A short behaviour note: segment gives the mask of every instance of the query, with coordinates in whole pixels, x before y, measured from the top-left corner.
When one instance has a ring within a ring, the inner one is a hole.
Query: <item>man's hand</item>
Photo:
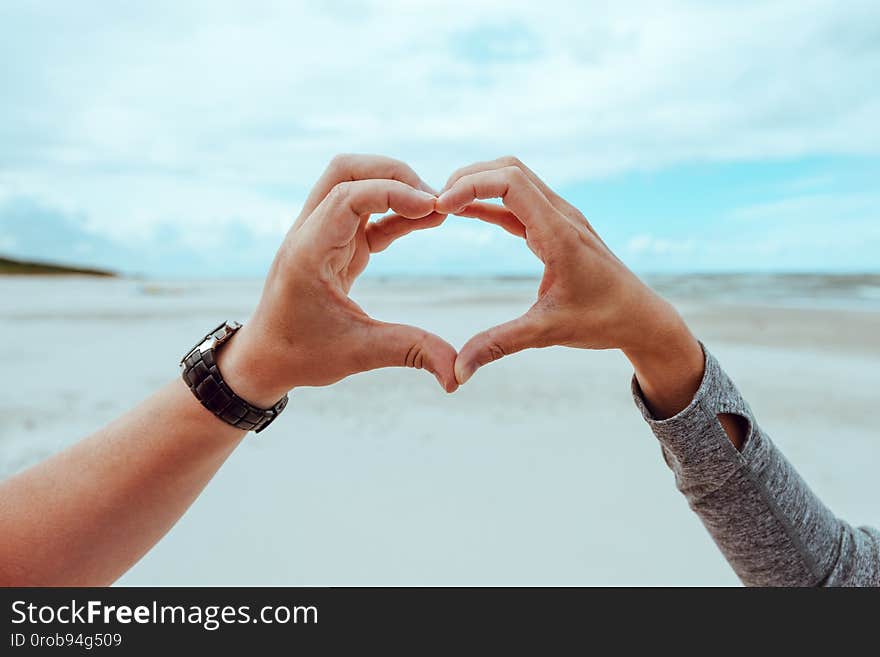
[[[475,335],[462,348],[454,365],[458,383],[465,383],[480,366],[527,348],[561,345],[592,349],[620,348],[633,363],[641,386],[654,411],[661,416],[671,415],[685,407],[698,387],[703,371],[703,351],[673,307],[646,286],[611,252],[582,214],[543,183],[534,173],[514,157],[467,166],[451,176],[437,202],[436,212],[474,217],[493,223],[525,239],[528,246],[546,266],[535,303],[523,316]],[[504,207],[478,201],[500,197]]]
[[[376,321],[347,296],[354,281],[367,265],[371,253],[381,251],[398,238],[414,230],[440,225],[446,216],[435,212],[436,196],[411,168],[400,162],[385,157],[352,155],[336,157],[310,194],[301,213],[276,255],[255,314],[220,353],[220,366],[234,391],[256,405],[269,406],[295,386],[326,386],[357,372],[392,366],[423,368],[433,373],[446,392],[453,392],[458,386],[454,375],[455,349],[439,337],[416,327]],[[371,214],[394,212],[370,223]]]

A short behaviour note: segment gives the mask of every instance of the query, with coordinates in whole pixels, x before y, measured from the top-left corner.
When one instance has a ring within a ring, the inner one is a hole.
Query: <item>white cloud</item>
[[[294,3],[152,3],[140,5],[5,3],[0,13],[0,195],[35,197],[45,204],[87,217],[92,229],[133,242],[170,223],[195,244],[219,224],[239,222],[262,234],[280,234],[330,155],[340,151],[384,152],[408,160],[434,184],[465,162],[515,151],[555,184],[689,162],[794,157],[815,154],[880,154],[880,86],[873,83],[880,60],[877,32],[880,8],[876,3],[786,0],[770,3],[563,3],[443,1],[399,2]],[[629,246],[651,252],[680,251],[682,245],[654,238]]]
[[[825,224],[826,229],[832,229],[843,219],[864,222],[880,231],[880,225],[872,219],[880,207],[880,193],[814,193],[787,197],[737,208],[729,214],[732,219],[742,221],[757,221],[777,223],[784,222],[788,223],[797,222],[804,226],[819,227]]]
[[[678,240],[658,237],[648,234],[639,234],[632,237],[626,245],[626,250],[631,254],[637,256],[647,255],[656,256],[665,256],[669,255],[678,256],[693,253],[697,247],[697,242],[692,238],[682,240]]]
[[[880,215],[880,195],[867,193],[814,194],[788,197],[734,208],[716,221],[706,221],[701,227],[679,228],[670,235],[636,234],[627,241],[621,253],[630,265],[641,271],[740,271],[747,269],[774,271],[786,270],[841,271],[876,271],[880,261]]]

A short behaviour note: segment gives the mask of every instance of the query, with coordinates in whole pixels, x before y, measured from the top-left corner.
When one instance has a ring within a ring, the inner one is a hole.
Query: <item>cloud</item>
[[[687,234],[658,235],[640,232],[628,240],[621,252],[630,265],[644,271],[741,271],[747,269],[766,271],[876,271],[880,263],[880,195],[864,193],[814,194],[790,196],[733,208],[714,221],[709,218],[687,229]]]
[[[170,224],[184,244],[217,243],[238,224],[269,241],[278,239],[325,163],[339,151],[381,152],[403,158],[436,184],[461,164],[514,151],[557,187],[634,171],[657,170],[685,163],[795,158],[819,154],[880,156],[880,86],[871,84],[880,64],[880,6],[873,2],[795,1],[705,4],[688,2],[562,3],[442,1],[400,2],[293,3],[171,2],[140,4],[5,2],[0,13],[0,198],[24,198],[82,219],[90,232],[133,246]]]
[[[265,271],[281,239],[251,229],[239,221],[216,225],[203,244],[191,244],[198,234],[170,223],[155,224],[136,241],[115,237],[93,227],[85,217],[40,204],[27,197],[15,197],[0,201],[0,249],[7,255],[74,265],[95,265],[130,274],[160,274],[174,276],[218,277],[259,275]]]
[[[880,194],[874,193],[843,194],[839,193],[814,193],[786,197],[736,208],[729,213],[730,218],[740,221],[759,221],[777,223],[782,222],[813,226],[824,224],[830,229],[839,226],[841,221],[856,221],[872,228],[872,232],[880,231],[880,224],[876,220],[880,210]]]
[[[663,256],[668,255],[680,255],[694,252],[697,246],[695,240],[691,239],[679,240],[660,238],[647,234],[639,234],[632,237],[627,244],[627,250],[632,254],[638,256],[646,254]]]
[[[734,227],[737,241],[754,244],[759,253],[785,260],[798,259],[809,259],[819,264],[819,268],[838,267],[856,270],[861,269],[876,270],[880,262],[880,194],[872,193],[853,193],[849,194],[810,194],[788,197],[770,202],[754,204],[736,209],[729,214]]]

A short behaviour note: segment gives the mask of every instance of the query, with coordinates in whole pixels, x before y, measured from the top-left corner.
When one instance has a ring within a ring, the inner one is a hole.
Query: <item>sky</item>
[[[230,2],[70,3],[0,0],[0,254],[97,266],[156,277],[261,276],[312,185],[334,153],[381,153],[405,160],[436,187],[462,164],[516,154],[586,215],[615,253],[639,272],[742,271],[880,271],[880,3],[799,0],[774,2],[439,2]],[[373,274],[534,274],[542,269],[529,250],[514,237],[470,219],[450,218],[441,228],[408,236],[371,260]]]

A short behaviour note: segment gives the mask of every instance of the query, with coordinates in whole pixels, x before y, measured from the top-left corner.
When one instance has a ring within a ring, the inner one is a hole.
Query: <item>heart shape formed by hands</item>
[[[438,195],[404,162],[377,156],[351,155],[336,157],[315,186],[274,260],[257,312],[235,340],[222,366],[241,373],[242,385],[251,389],[240,393],[254,403],[272,402],[294,387],[327,385],[354,373],[387,366],[406,366],[429,369],[448,393],[467,381],[479,367],[522,349],[555,345],[597,349],[618,347],[638,357],[649,317],[662,316],[668,320],[650,323],[650,332],[663,332],[680,322],[677,313],[659,312],[669,306],[641,282],[606,246],[586,218],[515,157],[474,164],[456,171]],[[412,231],[439,226],[449,213],[490,222],[521,238],[545,266],[535,303],[522,316],[476,334],[457,352],[447,341],[418,327],[375,321],[348,296],[352,283],[367,265],[370,256]],[[485,202],[498,197],[503,205]],[[385,215],[371,222],[373,214]]]

